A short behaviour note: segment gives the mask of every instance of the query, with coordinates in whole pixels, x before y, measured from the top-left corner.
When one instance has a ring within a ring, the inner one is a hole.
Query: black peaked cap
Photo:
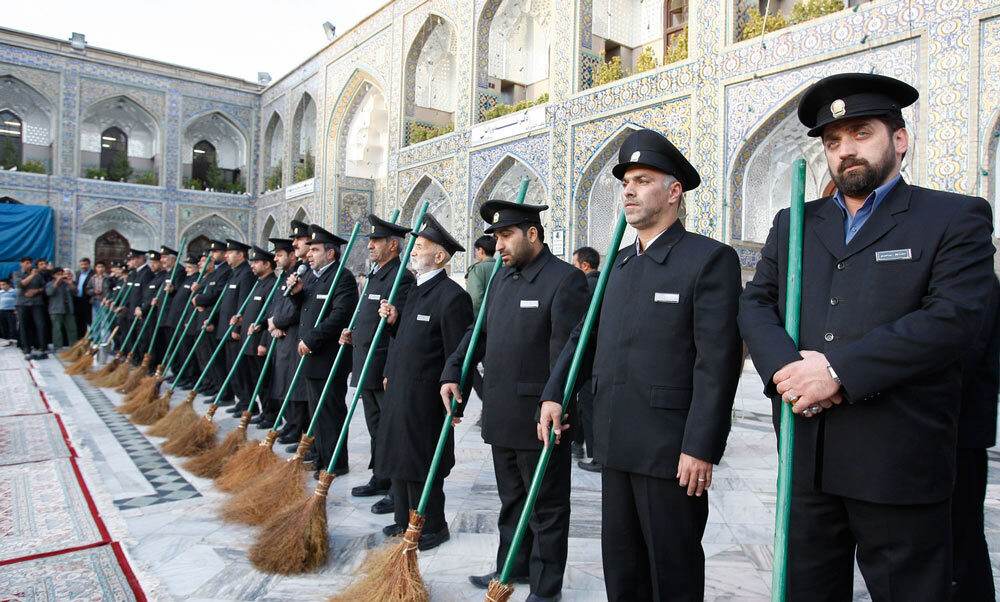
[[[448,253],[453,255],[458,252],[465,250],[445,229],[432,214],[426,213],[424,217],[421,231],[414,233],[414,236],[422,237],[432,241],[441,245]]]
[[[368,219],[370,223],[370,232],[367,234],[368,238],[384,238],[392,236],[402,237],[412,229],[398,225],[380,218],[373,214],[369,214]]]
[[[821,137],[825,126],[840,120],[863,117],[894,115],[902,117],[901,109],[911,105],[919,98],[919,92],[912,86],[899,80],[882,75],[861,73],[842,73],[823,78],[810,86],[803,94],[798,107],[798,117],[801,123],[809,128],[808,136]]]
[[[692,190],[701,184],[701,178],[697,171],[680,151],[664,136],[658,132],[648,129],[641,129],[631,133],[622,144],[619,153],[619,162],[612,170],[613,175],[621,181],[627,170],[634,165],[647,166],[670,175],[679,181],[684,191]]]
[[[488,224],[484,232],[491,233],[495,230],[505,227],[527,223],[541,225],[540,213],[548,209],[548,205],[533,205],[523,204],[502,200],[489,200],[484,202],[480,210],[481,217]]]

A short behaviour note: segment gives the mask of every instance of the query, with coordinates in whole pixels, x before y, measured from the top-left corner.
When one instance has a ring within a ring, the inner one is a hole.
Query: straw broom
[[[507,602],[515,589],[510,583],[510,576],[532,512],[556,439],[555,429],[551,429],[534,471],[530,487],[505,560],[498,576],[491,581],[488,587],[486,597],[486,602]],[[581,330],[564,385],[562,403],[562,414],[566,413],[575,388],[576,381],[594,325],[598,315],[612,267],[614,262],[609,260],[602,269],[586,315],[582,324]],[[619,247],[626,225],[624,211],[619,216],[615,232],[607,256],[612,258]]]
[[[99,370],[93,373],[86,375],[86,378],[96,385],[116,369],[121,362],[122,352],[118,351],[112,359]]]
[[[124,394],[127,393],[136,386],[143,375],[148,374],[148,369],[151,358],[147,361],[144,354],[139,366],[134,370],[130,369],[120,381],[116,383],[116,392]],[[152,308],[141,317],[142,325],[134,342],[130,351],[129,356],[134,357],[142,352],[139,345],[151,321],[154,312]],[[159,295],[165,285],[161,284],[154,298]],[[135,374],[143,369],[144,364],[145,373]],[[137,321],[133,319],[133,323]],[[131,364],[131,360],[127,363]],[[129,385],[128,389],[125,385]]]
[[[80,339],[72,346],[59,354],[59,358],[67,362],[73,362],[80,358],[86,351],[89,345],[90,341],[86,335]]]
[[[279,513],[267,522],[250,551],[250,559],[257,568],[263,571],[286,574],[310,571],[326,562],[327,554],[327,521],[325,501],[337,459],[345,446],[349,425],[362,391],[360,385],[356,390],[349,407],[330,462],[325,472],[320,473],[319,483],[313,495]],[[364,383],[386,324],[385,318],[381,318],[375,331],[363,366],[359,374],[358,383]],[[403,255],[387,300],[391,305],[394,301],[417,236],[411,236]],[[416,220],[415,231],[421,227],[428,205],[426,201],[422,204]],[[312,417],[315,422],[324,400],[322,395],[317,410]],[[327,386],[334,376],[332,371]]]
[[[217,348],[191,390],[182,403],[171,410],[167,411],[173,391],[190,363],[207,332],[206,325],[210,323],[214,317],[222,300],[229,289],[224,287],[204,322],[196,339],[176,376],[174,383],[161,397],[154,401],[155,407],[152,412],[163,412],[162,416],[146,433],[147,435],[172,438],[177,436],[199,419],[193,408],[193,401],[203,380],[208,373],[210,367],[215,360],[221,347]],[[196,319],[193,315],[185,328],[190,328]]]
[[[220,447],[213,438],[207,449],[186,463],[185,467],[198,476],[212,478],[218,476],[224,463],[247,443],[246,429],[256,403],[256,398],[264,379],[267,369],[267,360],[271,358],[269,352],[250,398],[247,409],[242,415],[239,425],[227,435]],[[236,358],[212,405],[216,409],[219,400],[237,371],[248,347],[254,340],[252,333],[260,324],[281,281],[280,271],[270,292],[251,323]],[[243,315],[249,301],[253,296],[252,290],[240,309],[239,315]],[[227,339],[235,327],[231,324],[225,336]]]
[[[246,337],[234,362],[213,401],[202,420],[194,424],[171,437],[162,447],[163,451],[172,455],[187,456],[194,456],[205,452],[217,446],[218,442],[215,437],[218,427],[212,423],[212,418],[219,406],[220,401],[225,392],[243,357],[243,353],[251,339]],[[213,364],[222,352],[236,326],[230,323],[220,339],[208,363],[209,366]],[[258,280],[238,309],[237,315],[242,315],[259,284]],[[268,300],[272,297],[278,283],[277,278]],[[195,388],[197,390],[204,375],[199,378]]]
[[[88,350],[74,362],[65,368],[65,373],[72,375],[83,375],[88,373],[93,364],[95,352],[93,353]]]
[[[221,491],[229,493],[235,493],[241,490],[250,483],[252,478],[272,468],[280,459],[273,451],[273,445],[278,435],[277,431],[270,430],[264,441],[252,441],[242,448],[232,457],[226,461],[215,480],[216,487]]]
[[[312,432],[317,411],[307,433],[302,436],[296,452],[286,463],[273,462],[267,456],[274,453],[271,448],[275,439],[271,435],[288,405],[306,359],[301,356],[288,388],[282,405],[265,442],[266,447],[244,458],[252,463],[245,466],[235,465],[229,470],[237,474],[229,480],[236,482],[246,480],[248,473],[252,478],[254,466],[271,466],[258,481],[242,490],[222,508],[222,515],[225,520],[255,525],[262,523],[283,507],[294,503],[304,495],[305,489],[302,482],[303,460],[313,440]],[[344,270],[346,261],[341,259],[331,280],[324,302],[317,315],[314,327],[319,325],[325,315]],[[348,257],[355,243],[361,223],[355,223],[349,240],[341,257]],[[331,376],[336,371],[336,362],[330,372]],[[326,387],[319,403],[321,408]]]
[[[152,359],[151,353],[145,353],[139,366],[131,370],[122,386],[117,389],[118,392],[127,394],[134,390],[145,376],[149,374],[149,369]],[[122,406],[118,406],[117,410],[121,413],[130,413],[142,406],[134,404],[134,400],[125,402]]]
[[[121,363],[117,366],[115,370],[99,383],[99,386],[110,388],[117,388],[126,380],[131,369],[133,353],[129,352]]]
[[[92,344],[98,344],[101,330],[105,328],[109,312],[108,308],[102,304],[91,325],[89,325],[85,334],[71,348],[59,355],[60,358],[73,364],[65,369],[67,374],[79,375],[88,373],[93,363],[93,357],[96,353],[96,349],[92,349]],[[116,303],[122,293],[120,290],[115,299]],[[84,357],[88,355],[92,357],[84,361]]]
[[[430,466],[418,508],[410,511],[408,526],[402,538],[393,538],[377,548],[369,551],[356,573],[361,577],[349,586],[343,593],[330,597],[327,602],[344,602],[360,600],[380,601],[384,600],[424,602],[429,600],[429,595],[419,572],[416,552],[425,521],[425,511],[452,425],[452,415],[456,409],[456,401],[453,397],[449,414],[445,417],[432,462]],[[463,362],[459,385],[459,389],[463,390],[469,373],[485,319],[486,311],[481,311],[477,316]],[[488,279],[483,298],[483,307],[489,295],[492,282],[503,262],[496,261]],[[517,200],[517,204],[523,204],[529,183],[528,179],[522,179]]]

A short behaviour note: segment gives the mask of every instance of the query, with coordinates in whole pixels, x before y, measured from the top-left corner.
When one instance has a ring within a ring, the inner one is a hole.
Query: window
[[[115,161],[123,157],[127,160],[127,155],[128,139],[125,133],[117,127],[111,127],[102,132],[101,139],[100,167],[105,170],[109,170],[114,165]]]
[[[206,235],[199,235],[188,244],[188,250],[189,254],[193,254],[199,256],[211,246],[211,241]]]
[[[208,174],[212,164],[216,162],[216,149],[210,142],[203,140],[194,145],[192,161],[192,179],[196,179],[204,184],[207,182]]]
[[[666,0],[664,4],[664,54],[667,53],[674,38],[683,32],[688,22],[688,0]]]
[[[12,112],[6,111],[0,111],[0,168],[8,169],[20,165],[22,158],[22,132],[23,124],[20,118]]]
[[[97,261],[110,261],[125,260],[130,247],[128,239],[113,229],[106,232],[97,238],[95,242],[93,257]]]

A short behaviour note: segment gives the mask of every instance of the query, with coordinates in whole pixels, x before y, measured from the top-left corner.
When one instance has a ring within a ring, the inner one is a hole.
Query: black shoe
[[[218,393],[218,389],[209,389],[205,390],[199,390],[198,393],[214,399]]]
[[[280,435],[277,440],[279,444],[295,444],[288,450],[293,453],[297,447],[297,443],[300,439],[300,436],[296,433],[290,432],[286,435]]]
[[[258,413],[250,419],[250,424],[256,425],[260,428],[268,428],[274,423],[275,417],[274,415],[269,415]]]
[[[386,514],[394,512],[394,501],[392,495],[387,495],[371,506],[371,512],[375,514]]]
[[[281,429],[278,434],[279,437],[285,437],[291,433],[297,436],[300,434],[300,430],[291,423],[286,421],[284,425]]]
[[[303,462],[316,464],[318,461],[318,454],[312,446],[303,458]]]
[[[383,528],[382,531],[383,534],[388,537],[394,537],[402,534],[406,531],[407,527],[403,526],[393,523]]]
[[[367,484],[354,487],[351,491],[351,495],[357,497],[369,497],[379,495],[385,495],[389,493],[390,489],[390,480],[379,481],[373,476]]]
[[[579,443],[575,442],[571,442],[571,453],[573,458],[578,459],[583,459],[584,455],[583,445]]]
[[[475,576],[470,576],[468,579],[473,585],[482,589],[487,589],[491,581],[499,576],[498,572],[495,571],[485,575]],[[529,577],[524,576],[522,577],[514,577],[510,579],[510,584],[525,584],[529,583]]]
[[[226,407],[231,406],[235,404],[235,400],[229,400],[221,399],[215,404],[221,407]]]
[[[547,597],[541,596],[534,593],[530,593],[525,602],[559,602],[561,599],[561,593],[557,593],[555,596]]]
[[[236,404],[231,408],[225,411],[235,416],[241,416],[244,411],[246,411],[249,407],[241,406],[240,404]]]
[[[582,469],[591,472],[601,472],[603,467],[600,463],[595,460],[592,460],[588,462],[582,460],[577,462],[577,465]]]
[[[418,550],[423,551],[432,549],[442,544],[450,539],[450,533],[446,524],[444,527],[435,533],[422,533],[419,538],[418,543]]]

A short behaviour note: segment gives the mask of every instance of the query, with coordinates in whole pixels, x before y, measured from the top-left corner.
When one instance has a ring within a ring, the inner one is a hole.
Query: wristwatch
[[[828,363],[827,368],[829,373],[833,381],[838,385],[842,385],[841,379],[840,379],[835,371]]]

